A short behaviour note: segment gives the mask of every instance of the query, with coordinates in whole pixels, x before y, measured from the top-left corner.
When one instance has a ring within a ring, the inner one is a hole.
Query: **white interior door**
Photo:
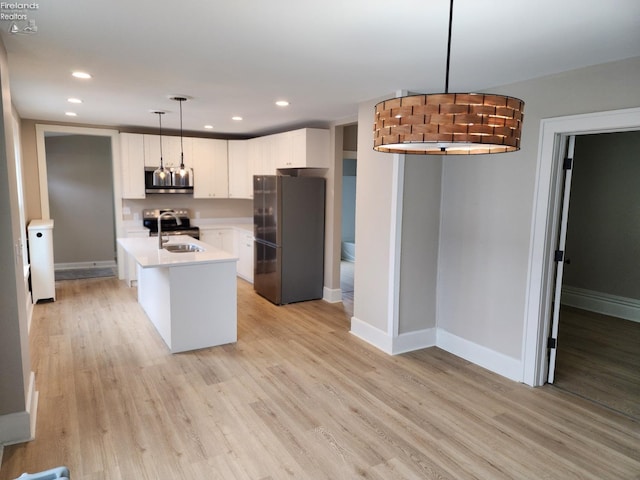
[[[558,244],[555,254],[556,269],[555,286],[552,318],[551,327],[551,332],[547,344],[549,351],[548,383],[553,383],[555,376],[555,367],[558,344],[559,317],[560,313],[562,284],[565,256],[565,251],[567,231],[573,160],[575,145],[575,136],[568,137],[567,149],[567,153],[565,157],[563,169],[565,178],[564,183],[562,203],[561,222],[558,237]]]

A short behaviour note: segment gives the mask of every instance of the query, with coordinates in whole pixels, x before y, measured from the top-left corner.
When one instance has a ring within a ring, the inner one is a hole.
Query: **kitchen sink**
[[[203,252],[204,248],[194,244],[169,244],[164,246],[164,249],[170,252],[175,253],[198,252]]]

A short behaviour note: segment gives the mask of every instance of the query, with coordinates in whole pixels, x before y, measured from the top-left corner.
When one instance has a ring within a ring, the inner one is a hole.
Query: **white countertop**
[[[154,268],[169,267],[193,265],[207,263],[234,262],[238,260],[238,258],[222,250],[188,236],[184,235],[182,236],[169,236],[169,242],[164,245],[171,244],[194,244],[204,249],[202,252],[179,252],[181,253],[170,252],[164,249],[158,249],[158,237],[118,238],[118,242],[129,254],[133,256],[138,264],[143,268]]]

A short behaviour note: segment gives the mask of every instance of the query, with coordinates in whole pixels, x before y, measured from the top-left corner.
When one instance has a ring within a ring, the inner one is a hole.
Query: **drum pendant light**
[[[185,168],[184,160],[183,141],[183,131],[182,108],[182,103],[188,99],[182,96],[176,96],[171,98],[171,99],[179,102],[180,108],[180,137],[181,149],[180,166],[178,170],[174,172],[174,176],[173,183],[176,186],[190,186],[190,170]]]
[[[165,112],[163,111],[154,111],[151,113],[157,114],[159,119],[159,131],[160,153],[160,167],[153,172],[153,186],[171,186],[171,175],[169,170],[165,169],[163,163],[162,140],[162,126],[161,119]]]
[[[523,118],[524,101],[516,98],[493,94],[469,93],[449,93],[449,74],[453,9],[453,0],[450,4],[445,89],[444,93],[413,95],[389,99],[375,105],[374,130],[374,150],[387,153],[412,154],[457,155],[488,154],[519,151]]]

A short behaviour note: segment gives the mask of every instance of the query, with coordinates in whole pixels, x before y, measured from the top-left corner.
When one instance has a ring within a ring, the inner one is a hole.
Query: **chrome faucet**
[[[177,225],[181,225],[182,223],[179,217],[176,216],[172,211],[166,211],[161,213],[158,217],[158,249],[162,249],[164,244],[164,243],[168,242],[168,238],[163,240],[162,236],[161,225],[162,218],[166,215],[172,216],[176,221]]]

